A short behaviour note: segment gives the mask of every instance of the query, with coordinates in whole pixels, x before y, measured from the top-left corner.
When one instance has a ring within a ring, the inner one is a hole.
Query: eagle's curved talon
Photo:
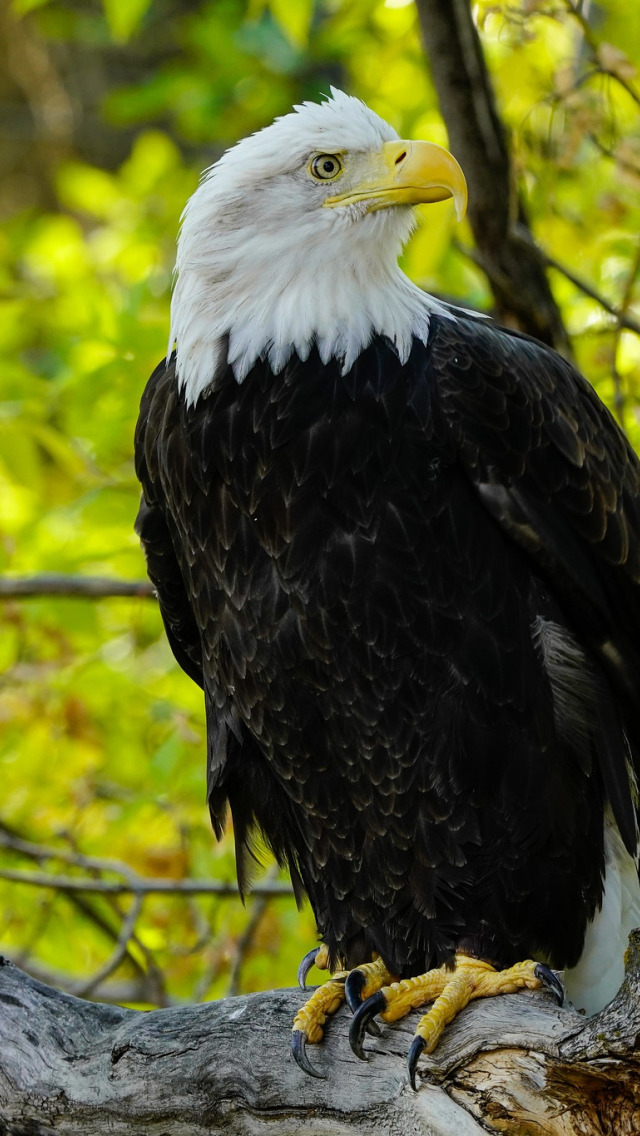
[[[350,1025],[349,1034],[349,1040],[352,1050],[356,1056],[363,1060],[369,1060],[363,1048],[363,1041],[366,1028],[375,1016],[386,1008],[386,999],[382,990],[378,990],[361,1004],[355,1012]]]
[[[414,1037],[408,1053],[407,1060],[408,1070],[410,1083],[413,1090],[417,1092],[416,1075],[417,1063],[426,1046],[425,1040],[417,1033]]]
[[[304,955],[300,962],[297,973],[297,978],[300,989],[306,989],[306,979],[309,972],[315,963],[320,947],[315,947]]]
[[[352,1013],[355,1013],[363,1003],[361,994],[367,983],[367,979],[363,972],[356,967],[348,975],[345,981],[345,994],[347,1003]],[[380,1037],[382,1031],[376,1022],[373,1020],[367,1023],[366,1032],[372,1036],[376,1037]]]
[[[549,991],[555,999],[559,1006],[563,1006],[565,994],[564,990],[560,981],[550,967],[545,964],[539,963],[535,969],[535,975]]]
[[[352,1013],[355,1013],[363,1002],[361,995],[366,983],[366,978],[363,972],[355,967],[348,975],[345,981],[345,995],[347,1003]]]
[[[292,1032],[290,1048],[292,1055],[298,1066],[307,1074],[320,1079],[326,1079],[325,1075],[314,1068],[311,1064],[306,1053],[306,1036],[302,1030],[297,1029]]]

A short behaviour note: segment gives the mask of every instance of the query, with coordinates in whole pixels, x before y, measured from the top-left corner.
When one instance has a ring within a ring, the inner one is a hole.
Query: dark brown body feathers
[[[337,363],[295,359],[277,376],[259,362],[240,386],[230,371],[190,410],[178,390],[174,362],[158,367],[145,390],[136,440],[137,467],[144,494],[138,524],[172,648],[181,666],[204,688],[208,729],[208,794],[217,832],[231,802],[242,882],[244,848],[255,825],[311,901],[321,934],[335,955],[357,964],[377,949],[393,970],[408,975],[449,957],[461,941],[504,964],[541,952],[556,965],[574,964],[603,889],[603,811],[608,798],[628,849],[636,848],[636,809],[627,765],[640,759],[640,716],[634,696],[640,673],[640,475],[636,457],[592,390],[561,358],[539,344],[472,319],[433,317],[428,347],[418,342],[403,366],[388,341],[376,338],[345,377]]]

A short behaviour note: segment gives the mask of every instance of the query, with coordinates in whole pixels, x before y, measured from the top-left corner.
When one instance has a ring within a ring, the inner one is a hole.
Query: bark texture
[[[558,1008],[544,993],[524,993],[472,1003],[448,1029],[434,1057],[421,1059],[421,1088],[415,1094],[407,1084],[405,1060],[418,1015],[382,1029],[380,1038],[368,1038],[369,1062],[355,1059],[347,1042],[348,1013],[344,1010],[329,1024],[324,1045],[310,1047],[310,1056],[325,1080],[307,1078],[290,1059],[288,1049],[291,1021],[303,998],[298,990],[281,990],[148,1013],[83,1001],[38,983],[5,960],[0,968],[0,1133],[4,1136],[92,1136],[108,1132],[113,1136],[208,1136],[212,1134],[338,1136],[354,1132],[383,1136],[482,1136],[488,1132],[525,1136],[636,1136],[640,1131],[640,932],[633,932],[628,958],[627,978],[616,1000],[598,1016],[586,1021],[569,1008]]]
[[[524,206],[518,194],[505,130],[497,110],[494,93],[468,0],[417,0],[422,37],[442,114],[448,130],[451,149],[464,170],[469,190],[468,215],[476,244],[476,260],[487,276],[495,298],[497,321],[532,335],[567,355],[571,354],[568,337],[546,276],[546,259],[536,245],[530,230]]]

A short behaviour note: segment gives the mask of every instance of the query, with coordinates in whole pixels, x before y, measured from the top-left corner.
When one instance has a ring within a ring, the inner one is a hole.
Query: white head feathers
[[[280,371],[294,351],[304,360],[315,343],[324,361],[337,357],[346,372],[375,333],[390,337],[402,359],[408,356],[413,335],[426,342],[430,310],[448,310],[412,284],[396,265],[398,256],[413,227],[413,208],[406,204],[369,213],[362,202],[335,209],[322,207],[333,187],[309,175],[309,163],[316,154],[344,155],[358,170],[385,144],[399,138],[393,129],[360,101],[332,88],[331,97],[321,104],[305,103],[227,151],[207,173],[186,207],[179,239],[171,317],[170,349],[175,340],[179,381],[188,402],[194,404],[228,362],[232,367],[240,383],[258,358],[267,358],[274,372]]]

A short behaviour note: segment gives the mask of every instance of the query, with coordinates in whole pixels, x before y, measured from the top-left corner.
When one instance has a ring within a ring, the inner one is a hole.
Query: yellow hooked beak
[[[436,202],[453,197],[458,220],[463,219],[467,205],[467,189],[465,177],[455,158],[443,147],[424,141],[395,141],[385,143],[375,161],[369,178],[344,193],[329,197],[324,202],[325,207],[334,207],[362,202],[369,202],[367,212],[402,204],[411,205]]]

